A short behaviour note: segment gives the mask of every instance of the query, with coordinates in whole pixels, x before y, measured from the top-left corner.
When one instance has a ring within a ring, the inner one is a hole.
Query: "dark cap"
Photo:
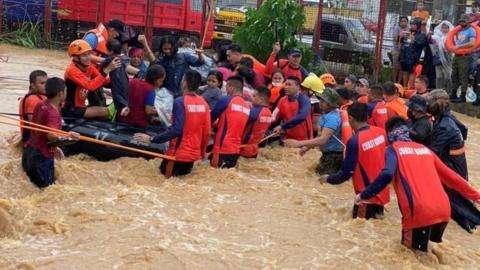
[[[348,79],[354,84],[356,84],[358,80],[358,79],[355,75],[351,74],[347,76],[346,79]]]
[[[427,103],[426,99],[422,96],[418,95],[414,95],[416,96],[411,97],[409,101],[407,103],[408,109],[412,111],[427,112]]]
[[[121,20],[115,19],[113,19],[106,23],[108,24],[104,25],[109,28],[112,28],[119,32],[119,34],[122,34],[124,31],[125,25]]]
[[[337,89],[336,90],[337,94],[344,99],[348,100],[349,98],[350,100],[351,96],[350,90],[349,90],[346,88],[339,88]]]
[[[302,56],[302,54],[303,54],[301,50],[297,48],[292,48],[289,53],[289,55],[296,56]]]

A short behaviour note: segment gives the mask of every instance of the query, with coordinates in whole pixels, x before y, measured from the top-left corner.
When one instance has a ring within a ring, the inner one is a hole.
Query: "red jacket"
[[[372,126],[381,127],[379,128],[385,129],[385,125],[388,119],[387,109],[384,102],[377,102],[374,106],[369,115],[368,124]]]
[[[385,150],[387,144],[386,131],[380,128],[371,126],[368,129],[362,130],[357,133],[358,139],[358,161],[352,178],[353,182],[353,186],[356,194],[361,193],[379,174],[384,167],[385,161],[384,162]],[[390,199],[390,195],[389,188],[387,187],[374,197],[373,197],[367,201],[379,205],[384,205],[388,203]]]
[[[214,121],[218,118],[218,129],[215,137],[213,151],[214,154],[240,154],[240,147],[242,140],[242,136],[249,117],[250,109],[249,104],[240,96],[227,96],[220,99],[212,111],[212,115],[211,120]]]
[[[296,98],[285,96],[281,98],[274,112],[274,116],[275,120],[283,120],[282,128],[285,132],[284,139],[288,139],[305,140],[313,138],[313,133],[312,118],[310,112],[311,108],[310,99],[306,95],[302,94],[298,94]]]
[[[128,102],[130,110],[130,113],[124,118],[120,118],[122,122],[125,122],[132,125],[143,128],[147,127],[149,123],[145,109],[146,104],[145,101],[148,95],[154,90],[154,86],[142,80],[134,79],[130,81],[129,86]]]
[[[451,208],[448,196],[445,192],[442,184],[457,191],[469,199],[476,200],[480,199],[480,194],[476,191],[460,176],[447,167],[433,152],[426,147],[420,144],[412,142],[394,142],[393,147],[397,157],[398,165],[394,179],[394,185],[402,215],[402,225],[404,229],[408,229],[422,227],[449,221]]]
[[[280,62],[279,66],[285,78],[287,78],[291,76],[296,77],[302,82],[308,76],[308,72],[302,67],[300,65],[300,68],[296,69],[292,68],[288,63],[288,60],[284,59],[280,59],[279,62]],[[271,53],[269,57],[265,66],[265,73],[271,76],[274,70],[276,69],[277,65],[275,61],[276,55],[275,53]]]
[[[71,108],[76,107],[85,108],[86,104],[85,102],[87,98],[90,91],[96,91],[105,84],[108,83],[108,78],[104,77],[98,70],[94,65],[88,66],[85,72],[81,70],[72,62],[67,68],[64,75],[66,83],[67,92],[67,96],[65,102],[65,108]]]
[[[245,146],[241,148],[240,155],[244,157],[250,158],[256,156],[259,150],[259,146],[258,145],[263,138],[272,121],[272,115],[270,110],[266,107],[258,106],[251,109],[248,123],[243,136],[243,143]]]
[[[176,161],[187,162],[192,162],[201,159],[205,154],[206,148],[208,144],[211,128],[210,113],[208,104],[202,97],[198,96],[185,95],[183,98],[184,108],[184,118],[183,131],[181,137],[177,137],[170,141],[167,155],[174,156],[176,157]]]

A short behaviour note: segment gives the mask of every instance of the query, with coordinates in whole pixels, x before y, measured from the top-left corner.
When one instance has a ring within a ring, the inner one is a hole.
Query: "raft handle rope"
[[[18,119],[4,115],[5,114],[0,114],[0,118],[1,117],[18,122],[15,123],[0,121],[0,124],[2,124],[19,127],[20,126],[23,128],[29,129],[35,131],[46,133],[50,133],[55,135],[60,136],[70,137],[70,133],[65,131],[53,128],[39,124],[24,120]],[[170,160],[175,160],[175,157],[173,156],[164,155],[149,151],[139,149],[118,144],[104,141],[89,137],[80,135],[79,140],[93,143],[117,148],[146,155],[158,158]],[[25,123],[27,125],[20,125]]]

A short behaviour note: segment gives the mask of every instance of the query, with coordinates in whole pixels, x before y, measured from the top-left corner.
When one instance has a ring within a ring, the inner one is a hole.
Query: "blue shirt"
[[[332,136],[325,145],[320,146],[321,153],[335,152],[339,153],[343,152],[343,145],[337,140],[341,140],[341,119],[340,114],[338,110],[334,110],[322,115],[321,114],[319,121],[319,125],[321,129],[328,128],[334,131],[334,135],[338,138],[337,139]]]
[[[472,27],[468,27],[468,28],[461,31],[457,34],[455,41],[457,46],[459,45],[463,45],[469,43],[471,38],[476,38],[476,32]]]

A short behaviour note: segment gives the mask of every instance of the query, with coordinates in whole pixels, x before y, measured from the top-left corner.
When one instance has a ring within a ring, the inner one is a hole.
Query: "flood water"
[[[444,242],[437,247],[439,256],[414,253],[400,245],[400,216],[395,197],[387,207],[384,220],[369,221],[351,219],[351,209],[354,196],[351,181],[338,186],[320,184],[314,170],[320,154],[313,150],[301,158],[295,150],[276,147],[264,149],[257,160],[240,160],[238,169],[216,170],[201,162],[195,166],[193,173],[187,177],[166,179],[158,173],[159,160],[146,160],[138,158],[124,158],[109,162],[99,162],[83,155],[70,157],[56,163],[57,184],[42,191],[32,185],[22,170],[20,149],[16,145],[19,137],[17,130],[0,125],[0,269],[478,269],[480,262],[480,233],[468,234],[452,221],[444,234]],[[18,99],[27,92],[29,71],[39,68],[46,70],[50,75],[62,76],[68,61],[64,52],[25,49],[11,46],[0,45],[0,56],[9,55],[8,63],[0,62],[0,112],[17,112]],[[480,120],[459,116],[470,129],[467,147],[471,181],[475,187],[480,188]]]

